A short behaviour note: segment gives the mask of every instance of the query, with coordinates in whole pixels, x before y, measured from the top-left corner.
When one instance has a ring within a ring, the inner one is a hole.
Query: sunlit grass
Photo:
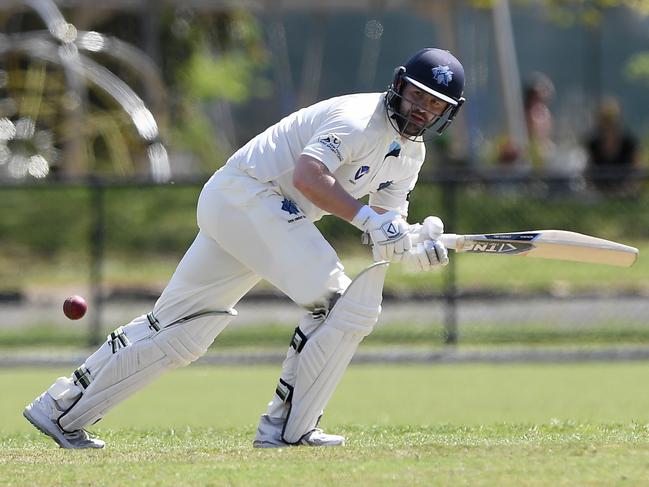
[[[649,477],[649,392],[640,385],[649,373],[649,364],[644,363],[571,365],[353,366],[347,373],[324,415],[323,427],[348,437],[345,448],[254,450],[251,445],[257,419],[273,391],[279,367],[189,367],[168,374],[119,407],[91,429],[108,443],[102,451],[64,451],[30,426],[20,415],[23,406],[65,370],[57,369],[20,369],[0,371],[0,388],[13,391],[1,400],[0,477],[4,485],[301,485],[316,483],[320,485],[534,485],[644,485]]]

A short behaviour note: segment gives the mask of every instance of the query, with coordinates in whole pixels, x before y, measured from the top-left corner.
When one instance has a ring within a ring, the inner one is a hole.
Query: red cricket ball
[[[85,314],[87,310],[87,304],[84,298],[78,295],[74,295],[69,297],[64,301],[63,305],[63,309],[65,316],[72,320],[76,320],[82,318]]]

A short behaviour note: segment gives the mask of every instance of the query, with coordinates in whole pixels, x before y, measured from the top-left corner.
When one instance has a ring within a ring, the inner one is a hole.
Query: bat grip
[[[458,243],[460,239],[460,236],[456,234],[442,234],[439,239],[444,245],[447,249],[450,249],[457,250],[458,246]]]

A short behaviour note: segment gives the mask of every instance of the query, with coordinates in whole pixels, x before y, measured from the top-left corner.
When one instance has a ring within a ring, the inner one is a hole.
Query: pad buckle
[[[77,369],[73,373],[74,378],[73,382],[83,389],[87,389],[90,384],[92,380],[92,376],[91,376],[90,372],[84,364]]]
[[[146,316],[149,323],[149,328],[157,332],[160,331],[160,325],[158,320],[153,314],[153,312],[149,312]]]
[[[106,338],[111,347],[113,355],[120,349],[126,347],[130,345],[130,341],[123,331],[123,327],[119,327]]]
[[[294,387],[289,384],[280,378],[278,385],[275,392],[278,397],[285,403],[291,403],[293,394]]]
[[[304,347],[307,341],[307,336],[301,331],[299,327],[296,327],[293,335],[290,342],[290,346],[295,349],[295,350],[299,354]]]

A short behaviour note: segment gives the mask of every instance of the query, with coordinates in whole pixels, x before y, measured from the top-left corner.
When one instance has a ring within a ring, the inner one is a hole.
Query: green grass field
[[[392,365],[352,366],[335,394],[323,420],[323,428],[348,435],[348,445],[341,449],[292,448],[268,451],[251,448],[256,421],[273,389],[279,367],[191,367],[170,373],[122,405],[91,429],[109,442],[103,451],[64,451],[34,429],[21,416],[22,407],[59,375],[69,371],[37,368],[0,370],[0,418],[0,484],[5,485],[228,485],[528,485],[532,486],[649,485],[649,390],[645,386],[649,363],[590,363],[555,365],[454,365],[436,366]]]

